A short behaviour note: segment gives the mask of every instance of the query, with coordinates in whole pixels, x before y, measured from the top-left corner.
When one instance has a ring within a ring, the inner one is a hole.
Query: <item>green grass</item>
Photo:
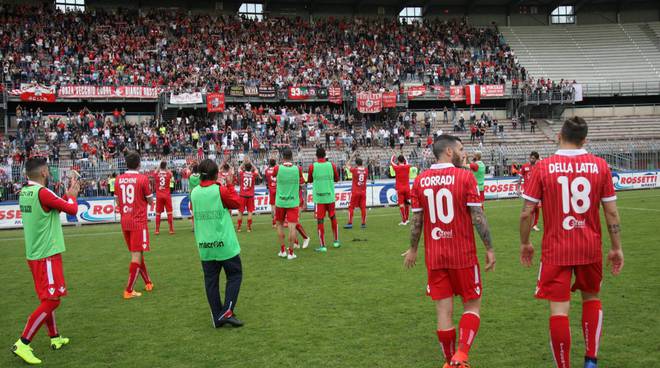
[[[139,299],[124,301],[121,296],[127,277],[129,257],[117,224],[64,228],[68,251],[63,256],[69,293],[56,314],[62,335],[72,338],[71,345],[56,353],[48,349],[46,333],[41,330],[32,345],[45,366],[58,367],[440,367],[440,353],[435,333],[435,305],[425,295],[426,276],[423,261],[412,271],[403,270],[401,252],[408,247],[409,228],[396,226],[400,220],[397,208],[370,210],[367,229],[341,230],[342,249],[329,248],[328,254],[317,254],[312,250],[318,243],[311,213],[303,214],[303,224],[314,239],[309,249],[298,252],[298,260],[288,261],[277,258],[278,244],[268,216],[257,216],[253,234],[239,233],[245,274],[236,313],[247,324],[242,329],[212,329],[203,287],[202,272],[188,221],[176,221],[176,236],[152,236],[152,251],[146,257],[156,289]],[[602,295],[605,317],[600,356],[603,367],[658,367],[660,363],[660,322],[656,308],[660,295],[660,273],[657,229],[660,224],[660,191],[619,192],[626,265],[618,278],[605,274]],[[526,269],[519,266],[517,226],[520,200],[486,202],[486,212],[490,222],[498,261],[496,272],[483,274],[485,290],[481,328],[470,356],[475,367],[552,367],[547,334],[548,303],[533,299],[537,268]],[[25,259],[21,231],[0,231],[0,339],[6,348],[0,355],[0,367],[23,366],[8,350],[21,332],[27,317],[38,303]],[[583,350],[579,298],[575,298],[571,314],[574,366],[581,365]],[[540,244],[540,233],[532,235],[537,251]],[[339,212],[340,224],[346,223],[346,211]],[[454,314],[460,316],[460,302]]]

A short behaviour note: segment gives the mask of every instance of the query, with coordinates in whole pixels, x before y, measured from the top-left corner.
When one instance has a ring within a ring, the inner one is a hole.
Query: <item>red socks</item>
[[[598,351],[602,327],[603,317],[602,305],[600,300],[590,300],[583,303],[582,316],[582,326],[586,350],[585,357],[596,359]]]
[[[242,219],[238,219],[240,220],[237,220],[237,230],[240,230],[242,226]]]
[[[55,312],[54,310],[46,317],[45,322],[46,326],[47,326],[49,337],[54,337],[59,336],[59,334],[56,323],[55,316]]]
[[[132,262],[130,263],[129,272],[129,277],[127,285],[125,291],[131,293],[133,290],[138,274],[140,270],[140,264],[138,263]]]
[[[459,322],[459,337],[458,350],[467,355],[468,355],[470,349],[476,335],[479,329],[480,323],[480,318],[477,314],[470,312],[465,312],[462,316]]]
[[[157,213],[156,216],[155,220],[156,230],[154,231],[158,232],[160,231],[161,213]]]
[[[336,217],[333,216],[331,219],[331,223],[334,240],[335,242],[338,241],[338,223]]]
[[[348,224],[352,224],[353,223],[354,209],[352,206],[350,208],[349,206],[348,213],[349,213]]]
[[[287,254],[292,255],[294,254],[294,250],[292,246],[290,246],[289,249],[289,253]]]
[[[309,237],[306,233],[304,229],[300,223],[297,223],[296,225],[296,229],[299,234],[305,239],[308,239]]]
[[[169,227],[170,232],[172,232],[174,231],[173,224],[173,215],[172,213],[168,213],[167,215],[167,219]]]
[[[29,317],[27,323],[21,336],[21,339],[25,341],[31,341],[36,333],[46,320],[51,316],[53,311],[59,306],[61,300],[52,300],[46,299],[41,301],[41,303]],[[55,327],[54,322],[54,314],[52,317],[53,327]],[[49,326],[49,333],[51,332],[50,325]],[[56,333],[56,328],[54,330]]]
[[[446,362],[449,363],[455,352],[456,338],[456,332],[455,328],[448,330],[437,330],[437,334]]]
[[[402,222],[405,222],[406,220],[405,206],[399,206],[402,220]]]
[[[361,221],[362,225],[365,225],[366,223],[366,218],[367,212],[366,206],[364,206],[360,208],[361,210]]]
[[[571,336],[569,320],[568,316],[560,315],[550,316],[549,325],[552,351],[556,366],[559,368],[570,368],[570,356]]]
[[[317,224],[317,228],[320,241],[320,245],[323,247],[325,247],[325,240],[324,236],[325,236],[324,224],[322,222]]]
[[[146,285],[147,284],[151,283],[151,280],[147,270],[146,265],[144,261],[144,255],[142,258],[142,261],[139,267],[139,271],[142,278]]]
[[[247,226],[248,230],[251,230],[252,228],[252,219],[248,219],[247,222]]]
[[[286,252],[286,248],[284,244],[281,244],[281,253],[285,253]]]
[[[409,220],[410,212],[410,206],[409,204],[405,204],[405,221],[407,222]]]

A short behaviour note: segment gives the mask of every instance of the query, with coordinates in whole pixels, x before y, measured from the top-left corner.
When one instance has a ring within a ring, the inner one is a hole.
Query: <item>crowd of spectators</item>
[[[234,85],[287,87],[293,85],[342,86],[349,91],[395,89],[406,79],[441,85],[474,83],[499,84],[521,77],[514,54],[494,28],[476,28],[462,18],[449,21],[428,19],[410,24],[402,24],[396,19],[339,18],[314,19],[266,17],[261,21],[226,15],[195,15],[176,10],[118,10],[114,12],[99,10],[62,13],[55,9],[52,3],[36,7],[24,5],[0,5],[0,62],[5,80],[15,86],[22,82],[50,85],[135,85],[160,86],[173,91],[216,91]]]

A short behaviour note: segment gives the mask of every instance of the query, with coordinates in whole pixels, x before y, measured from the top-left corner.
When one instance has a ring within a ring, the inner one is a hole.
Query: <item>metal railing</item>
[[[637,96],[660,95],[660,80],[655,81],[642,81],[620,82],[596,83],[583,83],[583,96],[594,97],[628,96]]]

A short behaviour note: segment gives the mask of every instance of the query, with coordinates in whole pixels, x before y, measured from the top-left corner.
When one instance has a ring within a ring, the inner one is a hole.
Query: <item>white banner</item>
[[[72,216],[62,213],[60,217],[63,224],[68,225],[79,223],[83,224],[119,222],[119,215],[115,213],[114,199],[110,197],[98,197],[94,198],[78,198],[79,208],[77,216]],[[660,187],[660,171],[643,171],[639,172],[612,172],[612,179],[616,190],[630,190],[656,188]],[[397,206],[397,198],[394,179],[373,181],[367,185],[367,207],[392,206]],[[486,200],[513,198],[518,198],[518,177],[513,177],[485,178],[484,190]],[[0,229],[18,228],[22,226],[20,210],[17,201],[0,203]],[[173,214],[175,218],[188,218],[191,214],[189,208],[189,198],[187,194],[176,194],[172,196]],[[348,208],[351,196],[351,182],[343,182],[335,185],[336,209]],[[263,186],[257,186],[255,190],[255,213],[271,213],[267,189]],[[306,209],[310,211],[314,209],[312,193],[312,185],[307,185],[306,201]],[[155,216],[155,206],[151,206],[148,210],[148,217],[151,221]]]
[[[583,86],[580,84],[573,84],[574,92],[574,102],[582,102],[583,100]]]
[[[170,95],[170,104],[182,105],[191,104],[202,104],[203,102],[202,93],[198,92],[193,93],[173,94]]]

